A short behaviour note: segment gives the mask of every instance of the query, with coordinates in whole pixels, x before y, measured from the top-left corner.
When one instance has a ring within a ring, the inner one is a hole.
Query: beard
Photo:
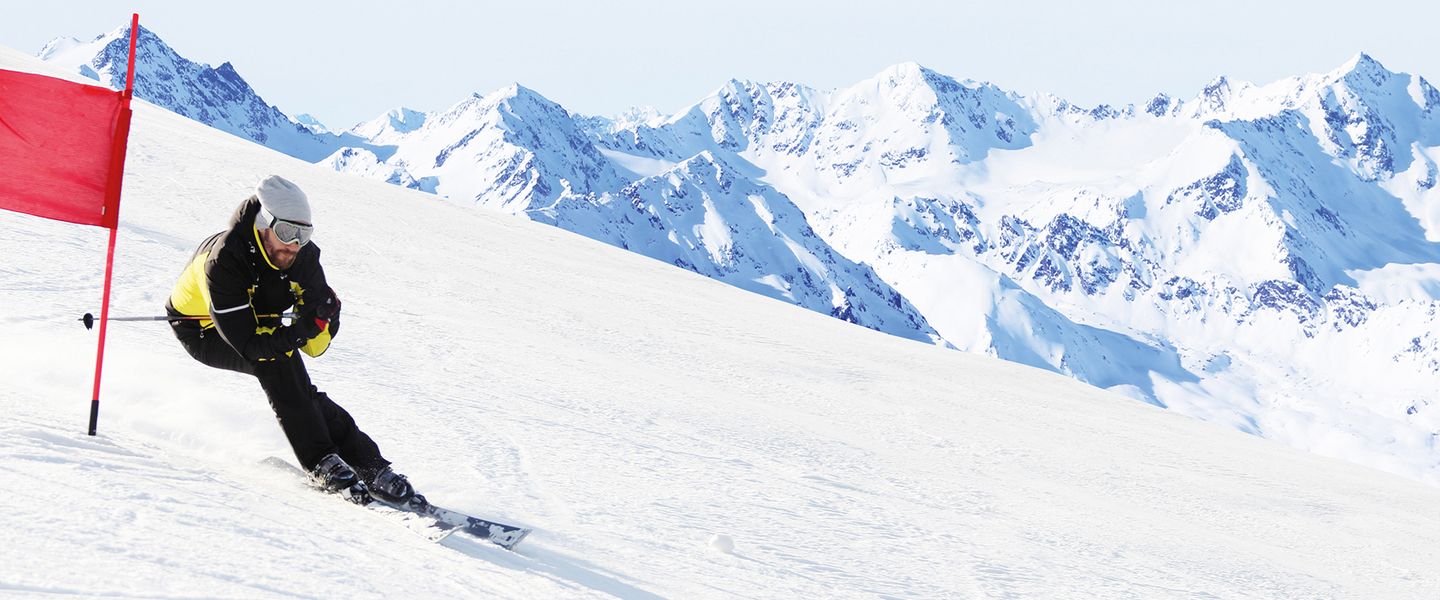
[[[298,251],[292,251],[287,248],[279,248],[273,255],[275,265],[282,270],[288,269],[293,263],[298,254]]]

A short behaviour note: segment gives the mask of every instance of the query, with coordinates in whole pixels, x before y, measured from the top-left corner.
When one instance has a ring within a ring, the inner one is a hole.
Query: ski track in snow
[[[111,326],[99,437],[84,436],[95,337],[74,320],[99,304],[105,232],[0,211],[0,412],[0,475],[29,486],[26,494],[0,493],[0,595],[97,595],[156,598],[503,597],[868,597],[1424,598],[1440,596],[1440,490],[1162,411],[1035,369],[937,348],[859,328],[545,226],[377,183],[336,175],[142,104],[136,113],[117,251],[113,315],[157,314],[194,245],[218,228],[259,177],[275,171],[295,180],[312,196],[328,278],[345,301],[344,326],[329,354],[307,362],[316,383],[349,410],[420,490],[441,505],[537,529],[514,554],[460,535],[431,545],[394,518],[325,497],[258,465],[265,456],[291,457],[257,384],[248,377],[206,369],[188,358],[162,323],[116,323]],[[0,67],[45,71],[32,60],[4,50]]]

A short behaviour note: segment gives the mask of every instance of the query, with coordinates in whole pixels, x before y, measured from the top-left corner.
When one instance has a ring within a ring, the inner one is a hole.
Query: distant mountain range
[[[322,160],[345,146],[368,146],[368,139],[346,134],[331,134],[311,118],[303,120],[292,118],[265,102],[228,62],[214,68],[193,62],[180,55],[148,29],[141,27],[137,42],[137,69],[134,86],[138,97],[226,132],[252,140],[287,154],[312,162]],[[75,71],[113,88],[123,87],[127,67],[129,30],[127,26],[87,42],[65,37],[51,41],[37,54],[41,59]]]
[[[1140,106],[1082,108],[1050,95],[1024,96],[984,83],[955,79],[913,63],[897,65],[845,89],[821,91],[793,83],[732,81],[674,116],[639,110],[614,118],[576,115],[520,84],[470,97],[437,114],[400,108],[337,134],[307,116],[291,118],[264,102],[228,63],[216,69],[190,62],[143,29],[136,93],[148,101],[310,162],[549,223],[743,288],[892,334],[1046,368],[1155,404],[1317,452],[1440,482],[1440,408],[1433,399],[1440,382],[1440,193],[1436,189],[1440,138],[1440,93],[1422,77],[1393,72],[1363,53],[1330,73],[1294,77],[1261,87],[1218,77],[1190,100],[1159,95]],[[124,74],[123,28],[90,42],[53,41],[39,55],[110,85]]]

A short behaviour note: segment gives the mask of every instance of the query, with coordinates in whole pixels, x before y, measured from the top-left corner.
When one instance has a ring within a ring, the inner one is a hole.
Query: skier
[[[190,355],[205,365],[252,375],[258,379],[299,462],[324,488],[341,493],[356,503],[367,504],[372,496],[394,504],[425,503],[404,476],[394,472],[372,439],[361,431],[348,413],[312,384],[298,350],[314,358],[325,352],[339,328],[340,300],[327,284],[320,262],[320,248],[310,240],[314,228],[307,196],[293,183],[273,174],[259,182],[253,195],[239,205],[226,230],[203,240],[183,272],[166,305],[168,316],[198,316],[201,320],[170,320],[174,333]],[[298,316],[284,326],[279,315],[294,305]]]

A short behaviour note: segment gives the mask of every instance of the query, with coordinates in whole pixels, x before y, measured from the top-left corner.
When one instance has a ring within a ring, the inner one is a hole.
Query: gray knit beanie
[[[270,223],[266,213],[287,221],[306,224],[313,224],[310,207],[306,194],[293,183],[277,175],[271,175],[260,181],[255,190],[255,194],[264,210],[257,214],[256,229],[269,228]]]

